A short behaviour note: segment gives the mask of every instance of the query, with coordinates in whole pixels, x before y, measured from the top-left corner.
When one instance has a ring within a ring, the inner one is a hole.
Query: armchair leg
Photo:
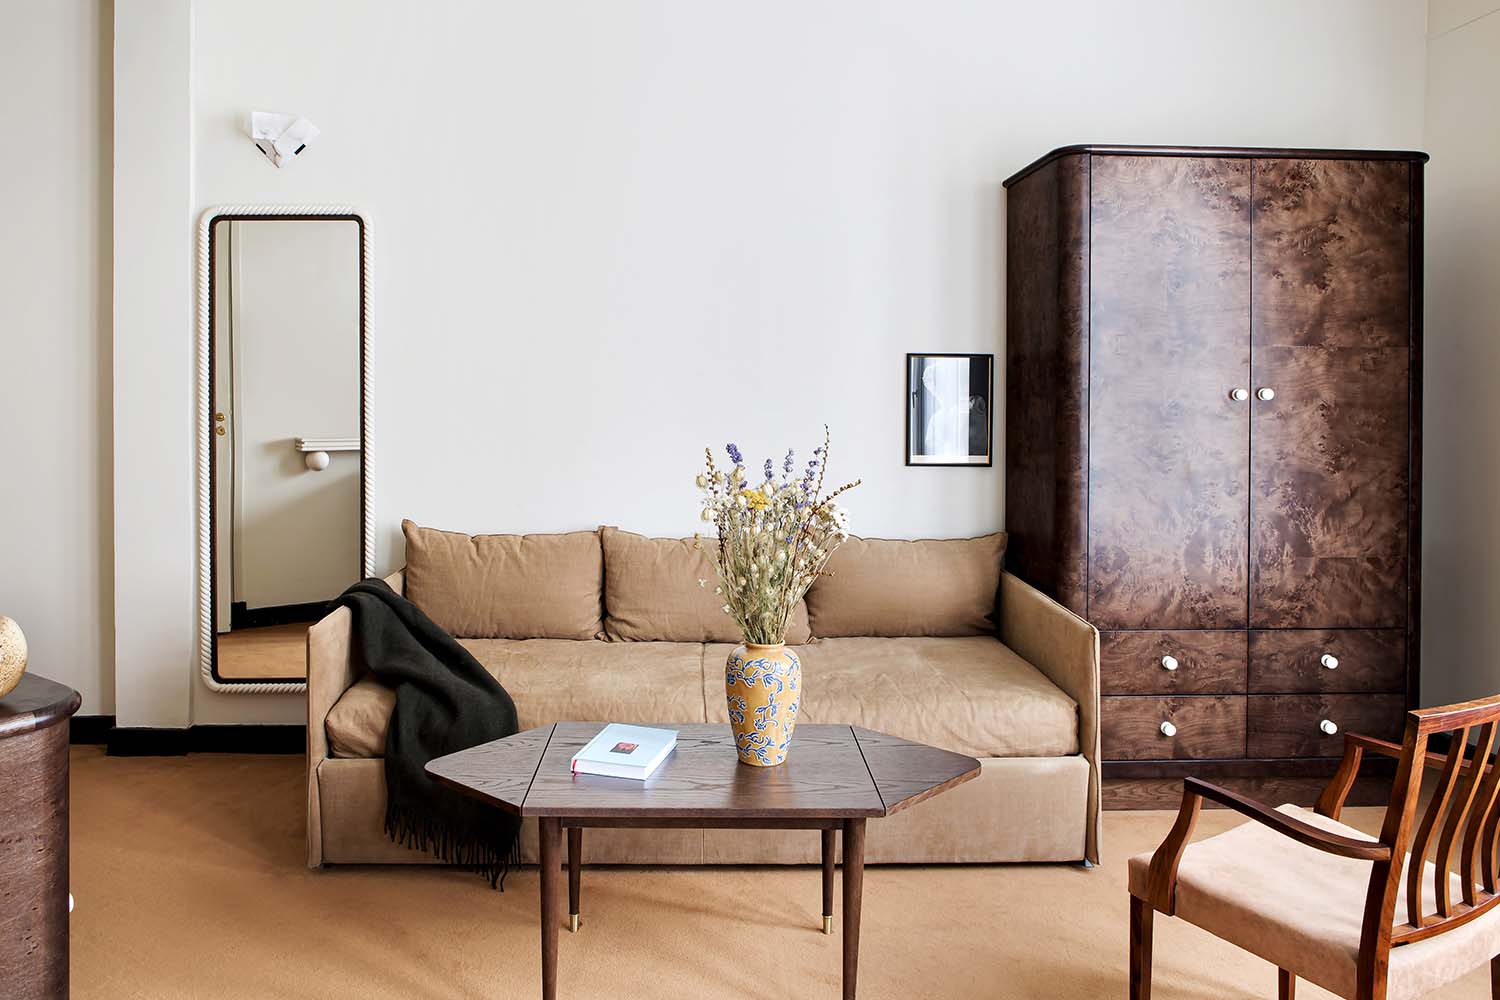
[[[1130,929],[1129,992],[1130,1000],[1150,1000],[1151,991],[1152,939],[1154,911],[1150,904],[1131,894],[1130,899]]]
[[[1500,1000],[1500,955],[1492,959],[1490,968],[1491,992],[1492,1000]]]
[[[1278,969],[1278,1000],[1294,1000],[1296,984],[1296,978],[1294,974],[1285,969]]]

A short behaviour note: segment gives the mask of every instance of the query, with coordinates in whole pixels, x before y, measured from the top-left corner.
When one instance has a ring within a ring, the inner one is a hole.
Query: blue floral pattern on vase
[[[737,753],[742,762],[758,766],[776,766],[786,760],[800,705],[801,683],[801,664],[796,654],[782,646],[740,645],[729,655],[726,665],[726,695],[729,718],[734,733]]]

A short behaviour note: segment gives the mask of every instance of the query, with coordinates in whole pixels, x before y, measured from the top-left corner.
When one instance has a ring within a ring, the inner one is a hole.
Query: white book
[[[572,773],[583,773],[644,780],[656,770],[673,750],[677,740],[677,731],[610,723],[571,759]]]

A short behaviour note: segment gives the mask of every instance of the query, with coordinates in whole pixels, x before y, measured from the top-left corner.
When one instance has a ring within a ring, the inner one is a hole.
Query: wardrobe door
[[[1254,161],[1252,375],[1256,394],[1251,403],[1252,525],[1251,626],[1264,628],[1397,627],[1405,625],[1408,559],[1410,274],[1410,165],[1399,161],[1285,159]]]
[[[1087,617],[1102,630],[1235,628],[1245,626],[1247,604],[1248,466],[1248,403],[1231,395],[1249,386],[1250,202],[1251,160],[1094,155],[1091,168],[1089,580]]]

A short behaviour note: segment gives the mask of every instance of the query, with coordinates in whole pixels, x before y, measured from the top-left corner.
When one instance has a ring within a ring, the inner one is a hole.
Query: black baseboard
[[[112,715],[74,715],[70,721],[70,743],[77,745],[105,745],[108,741],[108,736],[115,726],[116,717]]]
[[[328,609],[329,601],[254,608],[249,608],[242,602],[231,603],[230,630],[316,622],[324,616]]]
[[[197,753],[303,754],[306,747],[306,727],[301,725],[196,725],[185,728],[114,727],[108,731],[107,751],[110,756],[174,756]]]

